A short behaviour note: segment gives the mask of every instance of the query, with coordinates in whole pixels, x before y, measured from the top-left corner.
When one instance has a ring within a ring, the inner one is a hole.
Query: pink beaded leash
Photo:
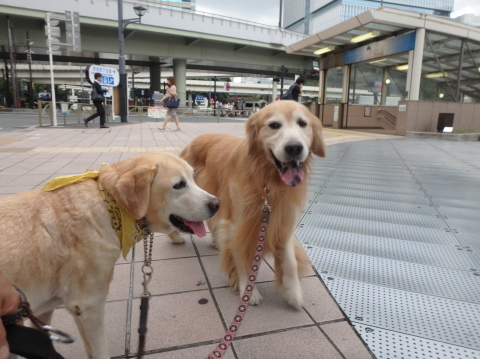
[[[242,301],[237,310],[237,312],[226,334],[216,348],[206,359],[212,359],[221,358],[226,352],[233,341],[239,329],[247,310],[252,292],[255,288],[255,284],[259,269],[262,256],[261,256],[264,246],[269,216],[271,209],[265,196],[262,211],[262,217],[258,242],[255,255],[248,282],[246,286],[242,297]],[[266,187],[265,191],[268,196],[268,191]]]

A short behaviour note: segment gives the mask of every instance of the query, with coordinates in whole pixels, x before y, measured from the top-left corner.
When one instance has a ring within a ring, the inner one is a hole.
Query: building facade
[[[382,2],[377,0],[284,0],[283,25],[286,29],[306,34],[315,34],[350,18],[369,10],[373,10],[381,6]],[[448,17],[453,10],[454,4],[454,0],[384,0],[382,6],[391,8],[433,15]]]

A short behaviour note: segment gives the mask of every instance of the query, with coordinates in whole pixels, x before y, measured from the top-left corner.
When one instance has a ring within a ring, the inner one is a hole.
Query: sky
[[[215,14],[219,14],[235,18],[247,20],[263,24],[277,26],[279,21],[279,0],[244,0],[236,1],[214,0],[197,0],[197,10]],[[480,2],[477,0],[455,0],[454,12],[452,17],[456,17],[466,13],[473,13],[480,16]]]

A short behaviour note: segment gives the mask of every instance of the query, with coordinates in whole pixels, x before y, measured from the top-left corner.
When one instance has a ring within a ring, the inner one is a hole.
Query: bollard
[[[39,127],[42,127],[42,113],[43,115],[42,102],[40,101],[38,101],[37,104],[39,123]]]

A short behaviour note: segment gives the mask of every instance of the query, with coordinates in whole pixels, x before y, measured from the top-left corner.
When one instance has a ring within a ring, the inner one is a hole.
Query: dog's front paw
[[[256,305],[260,304],[263,298],[259,291],[255,288],[251,294],[251,296],[249,302],[250,305]]]
[[[168,235],[168,236],[171,240],[173,243],[180,244],[184,243],[185,241],[181,234],[178,232],[176,231],[169,234]]]
[[[304,303],[302,290],[300,288],[296,288],[294,289],[290,288],[288,289],[284,289],[283,294],[288,304],[292,306],[297,309],[301,309]]]

